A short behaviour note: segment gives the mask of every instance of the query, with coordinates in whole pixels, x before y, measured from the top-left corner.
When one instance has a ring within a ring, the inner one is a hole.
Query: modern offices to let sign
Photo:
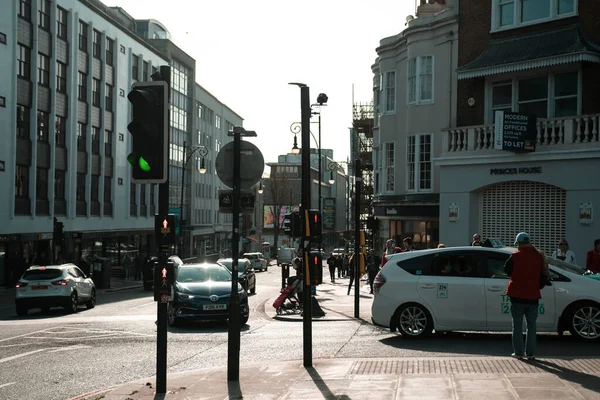
[[[528,114],[500,111],[495,111],[494,149],[515,152],[531,152],[535,151],[536,145],[536,133],[537,117],[533,114]]]

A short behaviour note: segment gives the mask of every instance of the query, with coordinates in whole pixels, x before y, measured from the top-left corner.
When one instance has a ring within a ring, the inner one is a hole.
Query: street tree
[[[277,168],[272,168],[270,177],[265,181],[265,189],[268,194],[264,204],[268,206],[268,210],[272,217],[273,225],[274,242],[273,245],[276,253],[277,253],[279,234],[282,228],[282,221],[281,219],[283,211],[289,212],[293,211],[299,202],[299,191],[296,187],[297,180],[291,180],[288,175],[284,174]]]

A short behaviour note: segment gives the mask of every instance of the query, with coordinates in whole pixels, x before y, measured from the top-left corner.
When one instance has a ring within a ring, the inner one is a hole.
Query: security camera
[[[320,93],[317,98],[317,103],[320,105],[326,104],[328,100],[328,96],[326,94],[322,93]]]

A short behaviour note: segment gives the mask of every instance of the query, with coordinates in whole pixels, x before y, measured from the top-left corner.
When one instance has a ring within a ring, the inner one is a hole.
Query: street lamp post
[[[179,236],[177,254],[183,258],[182,250],[183,238],[183,213],[184,199],[185,177],[185,173],[187,168],[187,164],[192,157],[193,154],[197,151],[199,151],[199,155],[202,157],[201,164],[199,171],[203,175],[206,171],[204,159],[208,153],[208,149],[204,146],[199,146],[192,148],[188,155],[186,144],[185,140],[183,144],[184,152],[182,174],[182,180],[181,191],[179,217],[180,221],[179,225]]]

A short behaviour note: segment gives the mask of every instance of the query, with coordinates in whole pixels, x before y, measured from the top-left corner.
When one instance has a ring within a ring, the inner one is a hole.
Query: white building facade
[[[382,240],[393,238],[400,244],[405,236],[413,239],[415,248],[435,247],[439,241],[439,199],[440,185],[439,168],[432,162],[442,151],[441,130],[455,125],[456,101],[456,79],[458,28],[458,8],[455,1],[432,1],[421,4],[417,9],[417,18],[407,16],[407,28],[398,35],[382,39],[377,50],[378,57],[372,68],[374,75],[375,120],[373,134],[373,152],[374,180],[373,213],[379,222],[379,235]]]

